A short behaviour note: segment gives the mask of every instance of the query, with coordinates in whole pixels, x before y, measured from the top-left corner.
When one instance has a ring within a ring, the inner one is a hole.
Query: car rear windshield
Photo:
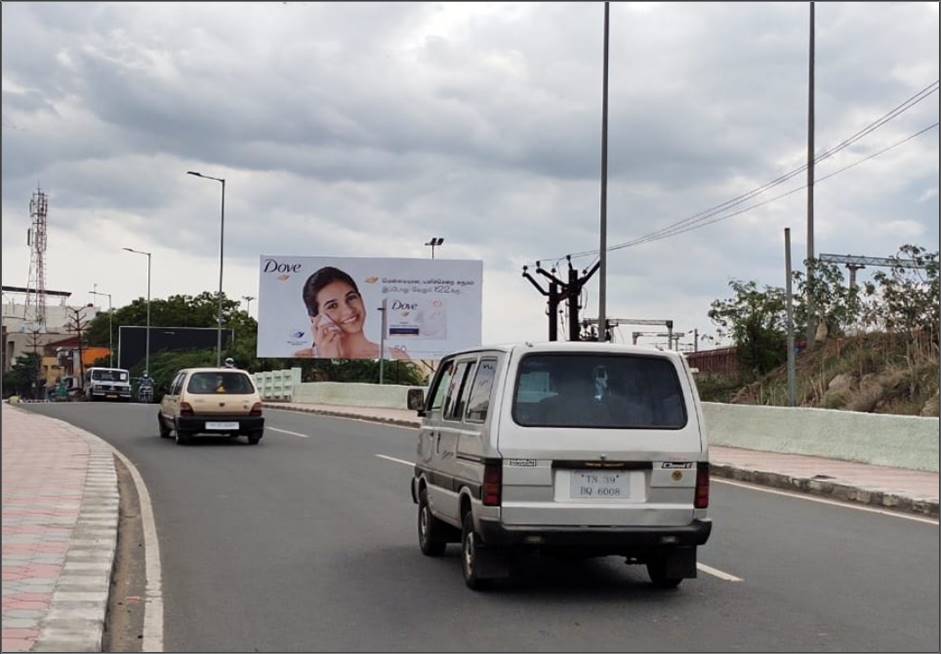
[[[234,395],[255,393],[255,389],[247,374],[239,372],[196,372],[190,378],[186,391],[192,394],[225,394]]]
[[[123,381],[128,381],[128,372],[123,370],[94,370],[92,373],[92,379],[98,381],[108,381],[112,382]]]
[[[680,429],[686,425],[687,419],[684,397],[674,365],[667,358],[652,356],[609,354],[592,355],[561,354],[531,354],[523,357],[520,362],[513,404],[513,418],[518,425],[530,427],[577,427],[643,429]]]

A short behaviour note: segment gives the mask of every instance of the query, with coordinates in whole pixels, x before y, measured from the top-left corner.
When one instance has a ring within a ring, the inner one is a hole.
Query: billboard
[[[219,333],[216,328],[150,326],[150,351],[151,357],[161,351],[215,350]],[[121,325],[119,329],[118,340],[118,368],[129,369],[145,359],[146,345],[146,327]],[[222,329],[222,345],[224,349],[230,346],[234,339],[234,331],[230,329]]]
[[[385,359],[437,359],[455,350],[477,346],[481,339],[482,261],[428,259],[271,256],[261,255],[260,260],[257,357],[356,359],[378,359],[383,342]]]

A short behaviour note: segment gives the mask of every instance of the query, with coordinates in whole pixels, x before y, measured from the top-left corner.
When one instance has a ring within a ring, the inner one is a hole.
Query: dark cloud
[[[445,251],[481,258],[501,281],[491,291],[501,298],[530,297],[518,269],[524,263],[597,247],[600,160],[601,4],[186,4],[24,4],[3,5],[3,143],[4,275],[22,254],[6,238],[25,225],[24,208],[38,181],[49,190],[59,239],[81,240],[89,229],[101,230],[208,261],[218,242],[218,185],[184,175],[192,168],[228,178],[226,251],[235,265],[250,269],[259,253],[425,256],[421,243],[433,234],[447,237]],[[614,4],[612,10],[609,140],[609,242],[630,240],[733,197],[804,163],[806,142],[807,8],[806,4]],[[817,5],[817,150],[837,143],[938,77],[938,6],[921,3]],[[796,249],[802,248],[803,192],[754,212],[686,235],[611,253],[610,266],[619,286],[610,301],[621,310],[655,310],[677,298],[687,316],[703,321],[709,298],[723,293],[729,278],[781,279],[782,227],[792,226]],[[937,133],[819,185],[818,240],[832,250],[891,254],[903,232],[937,245]],[[822,176],[937,120],[937,94],[820,169]],[[760,200],[804,183],[800,176]],[[881,229],[894,220],[905,228]]]

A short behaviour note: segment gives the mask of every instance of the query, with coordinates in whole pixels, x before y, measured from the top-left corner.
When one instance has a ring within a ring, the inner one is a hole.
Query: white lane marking
[[[711,481],[756,491],[779,495],[809,501],[878,514],[939,526],[939,521],[898,512],[881,509],[823,498],[810,495],[763,487],[736,481],[711,477]]]
[[[697,563],[697,569],[702,572],[716,577],[723,580],[731,582],[742,582],[743,579],[717,569],[701,563]]]
[[[292,431],[282,429],[274,427],[269,426],[265,429],[269,430],[287,434],[303,438],[309,438],[309,435],[304,434]]]
[[[409,466],[414,466],[414,462],[407,461],[402,459],[380,454],[375,454],[376,457],[398,463]]]

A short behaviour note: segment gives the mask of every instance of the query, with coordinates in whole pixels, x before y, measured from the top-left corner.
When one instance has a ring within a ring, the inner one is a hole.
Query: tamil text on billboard
[[[469,260],[264,256],[260,258],[258,317],[258,357],[356,359],[379,359],[381,346],[386,359],[437,359],[450,352],[480,345],[481,334],[482,261]]]

